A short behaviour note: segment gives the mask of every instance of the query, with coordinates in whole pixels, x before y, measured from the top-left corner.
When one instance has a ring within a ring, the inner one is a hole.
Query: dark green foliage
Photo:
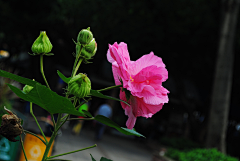
[[[107,99],[115,100],[116,101],[120,101],[128,105],[128,106],[130,105],[126,102],[122,100],[109,96],[104,95],[98,91],[96,90],[91,90],[90,93],[91,95],[97,97]]]
[[[126,135],[134,135],[140,137],[140,136],[142,137],[146,137],[142,135],[134,130],[132,130],[125,128],[121,127],[117,124],[108,118],[104,116],[100,115],[98,115],[95,117],[95,121],[96,120],[106,125],[114,128],[120,132]]]
[[[101,157],[100,161],[114,161],[103,157]],[[91,154],[90,153],[92,160],[92,161],[96,161]]]
[[[180,151],[176,149],[170,148],[167,151],[166,155],[169,157],[178,161],[238,161],[238,159],[228,156],[225,155],[215,149],[196,149],[189,151]]]
[[[202,146],[196,143],[189,140],[190,139],[182,138],[173,138],[163,137],[165,138],[161,138],[161,141],[160,139],[161,144],[174,148],[180,150],[188,150],[196,148],[201,148]]]

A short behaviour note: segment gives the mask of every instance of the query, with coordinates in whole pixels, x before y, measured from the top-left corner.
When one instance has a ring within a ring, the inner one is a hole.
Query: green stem
[[[76,120],[94,120],[96,118],[93,117],[91,118],[72,118],[67,120],[67,121]]]
[[[61,122],[64,121],[65,118],[68,117],[69,114],[65,115],[65,116],[61,118]]]
[[[84,100],[81,104],[79,99],[79,104],[76,108],[77,110],[84,104],[91,100],[92,98],[87,99],[89,100]]]
[[[38,128],[40,129],[41,133],[45,140],[46,144],[48,144],[48,142],[45,136],[45,135],[42,130],[34,114],[33,115],[32,102],[30,102],[30,112],[34,119],[37,124]]]
[[[45,161],[47,158],[48,154],[53,142],[56,137],[58,133],[58,130],[61,128],[58,128],[61,122],[61,119],[62,113],[59,113],[58,116],[57,120],[56,125],[53,132],[51,137],[47,145],[43,156],[42,161]]]
[[[55,121],[54,116],[55,115],[51,114],[51,118],[53,123],[53,128],[55,129],[56,124]]]
[[[57,155],[48,157],[48,159],[50,159],[61,156],[73,153],[85,150],[96,147],[97,146],[95,143],[94,145],[86,148],[81,149],[74,151],[69,152]]]
[[[28,133],[36,137],[42,141],[45,145],[47,145],[45,141],[37,135],[29,131],[25,130],[23,131],[27,133]]]
[[[23,144],[22,136],[20,134],[20,140],[22,148],[25,158],[26,161],[28,161],[25,151]]]
[[[80,65],[83,60],[82,58],[81,58],[78,63],[73,73],[72,77],[74,77],[75,76]]]
[[[44,74],[43,65],[43,54],[41,54],[40,57],[40,69],[45,82],[48,88],[50,89],[50,87],[48,83]]]
[[[82,51],[83,47],[81,46],[81,48],[79,54],[76,55],[76,58],[74,63],[73,70],[72,70],[72,74],[71,77],[75,76],[76,73],[75,71],[76,71],[76,65],[80,57],[81,54],[81,51]],[[79,64],[80,65],[80,64]],[[75,74],[74,73],[75,73]]]
[[[116,86],[111,86],[103,89],[97,90],[98,92],[103,91],[104,91],[116,88],[121,87],[122,87],[122,85],[118,85]]]
[[[58,126],[57,131],[61,128],[68,119],[70,115],[68,114],[69,115],[65,115],[67,116],[65,120],[63,120],[61,124]]]
[[[47,145],[43,156],[42,161],[45,161],[46,159],[52,144],[54,140],[57,135],[57,132],[54,131]]]

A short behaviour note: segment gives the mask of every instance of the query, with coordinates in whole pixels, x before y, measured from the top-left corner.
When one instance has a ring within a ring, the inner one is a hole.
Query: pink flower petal
[[[114,43],[113,45],[109,45],[109,49],[107,53],[107,58],[110,63],[112,63],[112,68],[115,82],[116,86],[122,83],[124,88],[131,92],[130,99],[127,101],[125,93],[121,89],[120,94],[120,99],[128,102],[131,106],[125,105],[127,104],[120,102],[128,118],[126,125],[131,130],[134,126],[136,121],[136,117],[142,116],[147,118],[151,116],[162,109],[163,104],[168,102],[168,95],[169,91],[162,86],[162,82],[166,81],[168,77],[168,72],[165,66],[160,57],[156,56],[152,52],[149,54],[143,56],[136,61],[131,61],[129,55],[127,48],[127,44],[123,43],[118,44]]]
[[[130,72],[131,75],[135,75],[141,71],[142,69],[153,65],[157,67],[165,67],[165,64],[163,63],[161,58],[157,56],[154,55],[152,51],[150,54],[144,55],[136,61],[132,63],[131,64],[131,68],[132,70]]]

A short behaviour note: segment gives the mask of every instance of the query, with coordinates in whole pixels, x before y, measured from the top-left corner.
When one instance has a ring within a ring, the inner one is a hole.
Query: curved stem
[[[50,87],[48,83],[44,74],[43,65],[43,54],[41,54],[40,57],[40,69],[45,82],[48,88],[50,89]]]
[[[57,155],[48,157],[48,159],[50,159],[61,156],[73,153],[85,150],[96,147],[98,145],[94,144],[93,146],[88,147],[74,151],[69,152]]]
[[[25,130],[23,131],[27,133],[28,133],[38,138],[39,139],[46,145],[46,142],[41,138],[37,135],[29,131]]]
[[[80,51],[76,56],[76,57],[73,68],[71,77],[75,76],[76,72],[77,72],[76,67],[76,63],[77,65],[78,60],[81,61],[79,60],[81,53],[81,52],[83,48],[82,45]],[[79,63],[79,65],[80,65],[80,64]],[[79,67],[78,66],[78,68],[79,68]],[[74,73],[75,73],[75,74],[74,75]]]
[[[26,161],[28,161],[25,151],[23,144],[22,136],[20,134],[20,140],[22,148]]]
[[[33,115],[32,102],[30,102],[30,112],[34,119],[38,127],[41,132],[41,133],[45,140],[46,144],[48,144],[48,142],[45,136],[45,135],[42,130],[34,114]]]
[[[83,60],[82,58],[81,58],[78,63],[75,69],[74,70],[72,77],[74,77],[75,76],[80,65]]]
[[[111,86],[103,89],[97,90],[98,92],[103,91],[104,91],[116,88],[121,87],[122,87],[122,85],[118,85],[116,86]]]

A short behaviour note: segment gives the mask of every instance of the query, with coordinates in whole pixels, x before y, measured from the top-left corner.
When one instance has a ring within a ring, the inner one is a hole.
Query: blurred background
[[[152,52],[162,58],[169,73],[169,79],[162,84],[170,91],[169,98],[169,103],[164,105],[162,110],[149,119],[139,118],[136,124],[136,130],[146,136],[148,140],[156,140],[160,145],[162,140],[169,143],[174,138],[186,139],[196,143],[201,147],[215,147],[231,156],[240,157],[236,149],[240,150],[240,116],[240,91],[240,70],[239,57],[240,47],[239,17],[238,8],[240,3],[236,0],[196,0],[192,1],[182,0],[123,0],[119,1],[113,0],[50,0],[33,1],[23,0],[19,1],[11,0],[0,0],[0,49],[9,52],[0,55],[0,67],[5,70],[35,80],[44,84],[39,68],[39,56],[30,56],[32,44],[39,35],[40,31],[45,31],[53,45],[52,51],[55,55],[44,58],[44,71],[50,85],[55,91],[64,94],[59,89],[57,70],[59,70],[67,76],[70,76],[74,60],[75,44],[79,30],[90,27],[98,46],[98,50],[91,64],[85,64],[81,66],[79,71],[88,75],[92,82],[92,89],[100,89],[114,84],[111,68],[111,64],[107,61],[106,56],[109,44],[124,42],[128,44],[131,60],[136,60],[143,55]],[[22,113],[26,112],[26,103],[16,99],[7,89],[5,84],[8,80],[1,78],[0,104],[12,106]],[[125,126],[126,118],[119,102],[115,102],[113,109],[113,115],[112,119],[120,125]],[[89,111],[95,113],[103,102],[96,98],[92,99]],[[118,96],[118,91],[110,91],[103,94]],[[35,115],[48,115],[40,110]],[[220,98],[221,102],[214,103],[215,97]],[[226,142],[226,145],[217,145],[221,142]],[[215,133],[210,130],[216,128]],[[211,143],[214,138],[219,139]]]

